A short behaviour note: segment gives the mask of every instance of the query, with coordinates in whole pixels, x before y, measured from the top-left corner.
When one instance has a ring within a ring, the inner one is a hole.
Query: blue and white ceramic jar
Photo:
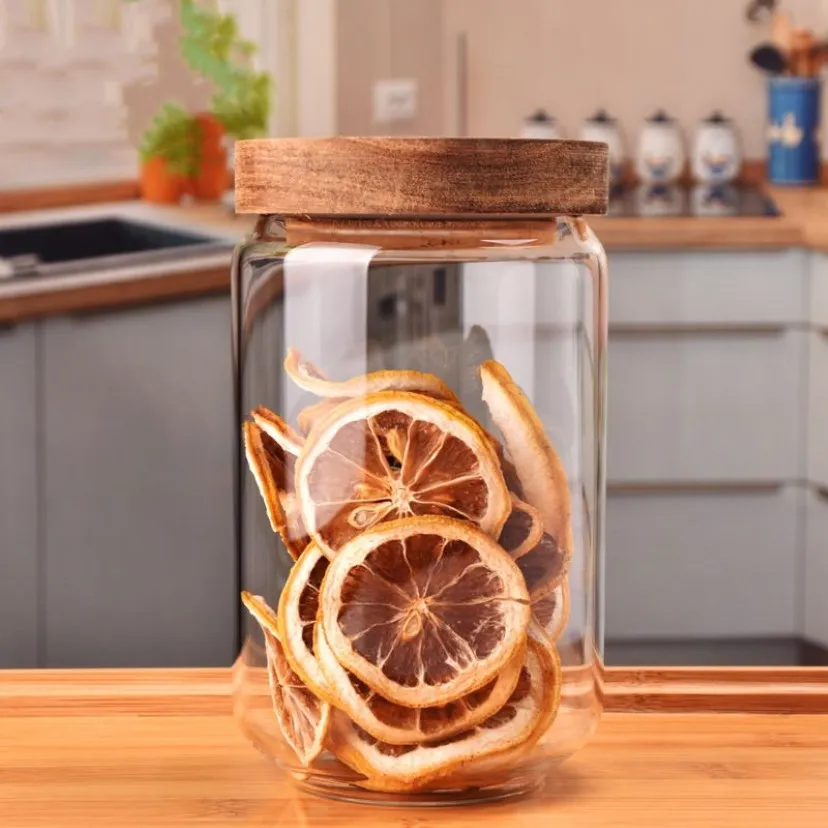
[[[773,77],[768,80],[768,177],[771,183],[782,185],[809,185],[818,183],[821,159],[820,118],[821,80],[814,77]]]
[[[692,173],[696,182],[715,185],[728,183],[737,178],[741,164],[741,154],[738,137],[733,123],[719,112],[715,113],[700,123],[695,134],[692,153]]]
[[[683,172],[686,156],[682,132],[676,121],[660,110],[656,114],[646,121],[639,135],[636,158],[636,171],[639,181],[645,184],[666,185],[675,182]]]

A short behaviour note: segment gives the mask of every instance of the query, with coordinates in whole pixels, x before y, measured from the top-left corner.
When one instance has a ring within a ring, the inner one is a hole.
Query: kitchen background
[[[182,53],[179,0],[0,0],[0,394],[0,666],[228,664],[237,651],[239,561],[235,552],[232,496],[233,424],[228,276],[229,249],[250,225],[231,216],[229,195],[150,204],[138,148],[165,102],[199,114],[213,107],[215,84]],[[608,218],[595,223],[611,255],[608,507],[606,534],[606,659],[608,663],[775,664],[828,663],[828,437],[828,201],[821,187],[783,191],[756,189],[758,218]],[[769,23],[746,20],[747,0],[580,0],[261,0],[225,0],[196,6],[232,15],[255,53],[251,66],[270,75],[273,93],[265,127],[270,134],[518,135],[532,112],[544,108],[567,137],[577,137],[583,120],[602,107],[617,119],[630,157],[646,119],[662,108],[682,126],[689,146],[698,123],[718,109],[736,125],[747,177],[764,180],[767,149],[766,79],[747,56],[770,36]],[[84,220],[94,226],[80,235],[48,238],[66,253],[53,263],[19,257],[29,228]],[[167,253],[137,254],[98,270],[87,260],[124,251],[99,250],[102,232],[114,238],[131,221]],[[828,37],[828,0],[788,0],[780,6],[799,25]]]

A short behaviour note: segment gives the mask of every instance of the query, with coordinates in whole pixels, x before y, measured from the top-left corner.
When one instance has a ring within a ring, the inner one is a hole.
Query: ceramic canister
[[[695,134],[692,155],[692,170],[694,179],[698,182],[709,184],[720,184],[732,181],[737,177],[741,163],[741,153],[737,133],[731,121],[717,112],[700,123]]]
[[[594,116],[585,120],[582,125],[579,136],[580,140],[603,142],[608,144],[610,180],[611,184],[618,184],[623,176],[625,154],[622,134],[617,121],[611,117],[603,110],[599,110]]]
[[[520,135],[521,138],[526,139],[560,140],[565,137],[561,128],[557,120],[542,109],[538,109],[533,115],[525,119]]]
[[[819,179],[821,150],[820,145],[820,114],[821,80],[813,77],[785,77],[772,77],[768,81],[768,176],[771,183],[785,185],[807,185],[817,183]]]
[[[676,181],[682,172],[686,157],[681,131],[676,121],[666,115],[663,111],[659,111],[652,117],[646,121],[639,136],[636,159],[636,170],[639,180],[644,183],[665,184]]]

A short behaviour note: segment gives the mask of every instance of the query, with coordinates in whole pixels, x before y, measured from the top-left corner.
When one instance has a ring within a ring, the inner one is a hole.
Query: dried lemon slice
[[[516,562],[524,577],[530,594],[548,590],[556,584],[561,582],[567,573],[569,558],[562,550],[552,536],[547,533],[543,533],[539,542],[530,550],[519,557]]]
[[[315,651],[321,668],[333,692],[331,700],[333,705],[346,713],[355,724],[377,739],[392,744],[409,744],[446,738],[475,726],[497,712],[509,699],[516,686],[525,658],[522,650],[496,677],[479,689],[455,701],[433,707],[417,708],[406,707],[386,700],[340,665],[325,638],[321,625],[317,625],[315,632]]]
[[[389,701],[408,707],[430,707],[454,701],[486,685],[515,657],[525,641],[530,612],[528,593],[518,567],[497,543],[469,523],[440,517],[421,517],[385,523],[360,534],[343,548],[329,567],[320,589],[320,623],[335,658],[345,669]]]
[[[561,460],[545,434],[542,423],[531,404],[503,365],[493,359],[480,365],[483,396],[493,419],[503,436],[520,482],[522,497],[541,513],[545,530],[551,535],[566,555],[571,555],[573,547],[571,523],[571,500],[566,476]]]
[[[252,420],[288,454],[298,457],[305,439],[299,434],[286,422],[271,410],[263,406],[258,406],[251,411]]]
[[[329,685],[318,663],[314,645],[314,633],[319,603],[319,590],[328,565],[327,559],[314,543],[310,543],[292,568],[281,595],[278,610],[278,624],[279,636],[283,644],[286,656],[291,666],[313,692],[321,698],[332,701]]]
[[[271,527],[279,534],[292,557],[297,558],[309,541],[302,520],[299,504],[293,492],[296,457],[287,451],[255,422],[244,422],[243,427],[244,446],[248,464],[263,499]]]
[[[541,627],[548,638],[554,642],[560,637],[569,619],[569,610],[570,604],[568,583],[564,581],[551,589],[532,596],[531,606],[534,621]]]
[[[508,701],[499,711],[477,726],[447,739],[416,745],[393,745],[377,740],[338,711],[334,711],[330,735],[330,748],[342,762],[368,778],[364,786],[376,790],[410,790],[422,787],[442,776],[462,768],[474,769],[479,761],[525,747],[537,739],[554,716],[560,697],[560,668],[553,651],[530,639],[524,664],[516,687]]]
[[[311,432],[315,425],[323,420],[339,405],[348,400],[343,398],[327,398],[304,408],[297,414],[297,421],[300,431],[307,436]]]
[[[522,743],[505,750],[471,763],[465,764],[447,774],[437,777],[437,784],[443,788],[455,787],[484,786],[500,780],[505,772],[513,771],[523,761],[532,758],[531,748],[538,742],[554,723],[560,708],[564,676],[559,654],[553,642],[548,639],[535,623],[531,623],[529,632],[530,638],[538,649],[538,654],[546,663],[549,677],[553,677],[548,688],[548,698],[533,730],[529,737]],[[365,786],[382,791],[382,780],[379,785],[369,783]]]
[[[366,529],[380,522],[413,515],[442,515],[471,521],[496,538],[511,510],[511,500],[494,451],[478,424],[458,409],[420,394],[400,392],[380,392],[342,404],[312,432],[298,461],[296,471],[296,482],[305,527],[323,551],[331,557],[346,543]]]
[[[290,347],[284,362],[284,370],[299,387],[318,396],[326,398],[351,398],[388,390],[419,392],[438,399],[457,402],[457,397],[446,384],[435,375],[418,371],[398,370],[382,370],[354,377],[348,380],[339,382],[331,380],[318,368],[312,363],[304,358],[298,350]]]
[[[278,637],[276,614],[261,597],[243,591],[242,602],[260,625],[265,636],[269,680],[274,710],[282,734],[304,766],[309,766],[322,752],[331,720],[331,706],[317,698],[305,685],[300,678],[291,668]]]
[[[543,533],[543,526],[541,516],[538,510],[523,501],[512,493],[512,509],[501,531],[499,543],[514,559],[518,559],[536,547],[541,540]]]

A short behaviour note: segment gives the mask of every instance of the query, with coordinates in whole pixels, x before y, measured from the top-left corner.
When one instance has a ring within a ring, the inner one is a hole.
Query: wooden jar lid
[[[235,195],[236,212],[293,216],[430,217],[531,217],[606,213],[608,197],[608,146],[598,142],[508,139],[333,137],[242,140],[236,144]]]

